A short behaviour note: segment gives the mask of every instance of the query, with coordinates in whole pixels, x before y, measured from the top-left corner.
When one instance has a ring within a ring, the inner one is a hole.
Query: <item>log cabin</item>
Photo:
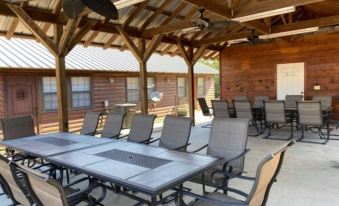
[[[66,59],[67,80],[62,83],[68,86],[70,129],[74,131],[81,127],[85,111],[115,112],[115,104],[130,103],[136,104],[136,110],[140,113],[140,100],[138,70],[138,63],[131,52],[114,49],[104,49],[92,46],[87,48],[76,46]],[[10,41],[0,36],[0,118],[31,114],[34,119],[38,133],[54,132],[58,130],[56,84],[53,57],[42,45],[33,40],[14,38]],[[149,112],[156,114],[160,117],[165,115],[174,113],[178,98],[187,97],[187,67],[182,57],[154,54],[148,62],[148,84]],[[205,97],[209,103],[214,97],[214,76],[219,74],[217,70],[198,62],[195,66],[195,74],[194,89],[198,97]],[[163,92],[163,97],[159,103],[152,102],[150,96],[153,91]]]

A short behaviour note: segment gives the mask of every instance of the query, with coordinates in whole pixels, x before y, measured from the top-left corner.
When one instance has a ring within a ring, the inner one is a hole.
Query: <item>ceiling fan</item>
[[[269,38],[260,38],[259,35],[256,34],[255,30],[251,30],[250,32],[250,36],[249,36],[246,38],[241,39],[233,40],[228,41],[228,46],[235,45],[243,45],[247,44],[252,45],[263,43],[268,43],[273,41],[273,39]]]
[[[200,15],[200,17],[192,20],[192,27],[184,29],[183,28],[183,33],[188,33],[200,31],[214,31],[223,29],[228,26],[238,23],[237,21],[228,20],[218,21],[212,21],[204,15],[204,14],[206,10],[205,8],[201,8],[199,9]]]
[[[63,9],[67,16],[72,19],[78,16],[83,12],[86,7],[99,14],[109,19],[117,20],[119,17],[118,11],[116,7],[111,1],[112,0],[63,0]],[[19,1],[21,0],[17,0],[15,1]]]

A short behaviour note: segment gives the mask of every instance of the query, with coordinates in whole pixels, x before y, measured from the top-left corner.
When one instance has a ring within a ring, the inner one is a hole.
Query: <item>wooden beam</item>
[[[92,31],[91,35],[88,37],[84,44],[85,47],[91,46],[90,45],[98,35],[99,33],[99,31]]]
[[[192,60],[192,63],[194,66],[201,57],[205,51],[207,46],[205,45],[202,46],[195,52]]]
[[[103,49],[106,49],[110,47],[113,42],[117,39],[118,35],[112,34],[111,35],[111,36],[105,43],[103,47]]]
[[[177,39],[177,44],[178,50],[179,50],[181,55],[185,61],[187,65],[190,65],[191,63],[191,57],[190,57],[180,39]]]
[[[196,46],[207,45],[216,43],[220,43],[225,42],[231,40],[237,39],[246,38],[251,35],[251,32],[241,32],[239,33],[227,34],[214,37],[205,39],[197,40],[198,41],[193,41],[193,44]]]
[[[62,132],[68,132],[69,130],[68,115],[68,97],[67,86],[66,81],[67,83],[65,64],[65,57],[61,56],[56,56],[56,80],[57,88],[58,108],[58,113],[59,131]]]
[[[67,55],[83,38],[96,24],[96,22],[95,21],[89,20],[84,26],[75,33],[74,37],[70,40],[71,42],[67,49],[67,51],[63,52]]]
[[[192,61],[191,63],[187,65],[188,67],[187,80],[188,78],[188,90],[189,114],[191,118],[193,121],[193,125],[195,125],[195,102],[194,85],[194,65]],[[188,56],[192,57],[194,56],[193,52],[193,48],[191,47],[189,47],[188,52]]]
[[[59,45],[57,44],[59,43],[63,33],[63,26],[58,24],[53,24],[53,41],[55,45]]]
[[[34,21],[25,11],[22,7],[16,5],[10,4],[8,6],[17,16],[20,20],[31,33],[49,50],[52,54],[56,54],[57,53],[57,49],[55,44],[53,42],[41,29]]]
[[[119,32],[121,36],[122,39],[126,45],[131,51],[138,60],[139,62],[143,62],[143,56],[141,52],[130,38],[128,34],[124,31],[124,29],[119,26],[116,27],[116,28]]]
[[[163,36],[164,35],[157,35],[153,37],[146,50],[144,53],[143,60],[147,62],[149,58],[150,58],[154,51],[159,45]]]
[[[9,39],[7,40],[11,39],[11,38],[15,32],[16,29],[19,22],[19,19],[15,17],[13,17],[11,21],[10,26],[7,32],[5,37],[7,38],[5,39]]]
[[[300,6],[308,4],[320,2],[325,0],[266,0],[268,1],[263,1],[255,2],[248,4],[244,7],[239,8],[234,10],[234,18],[238,18],[241,17],[270,11],[288,7],[295,6]]]
[[[183,21],[178,22],[171,24],[169,24],[153,28],[146,30],[143,34],[144,37],[146,38],[159,34],[165,34],[174,32],[188,28],[193,26],[192,20],[185,20]]]
[[[134,10],[129,16],[123,24],[122,27],[124,28],[130,24],[133,20],[147,5],[148,4],[148,0],[146,1],[145,1],[138,5],[138,7],[134,9]]]
[[[65,56],[67,51],[68,51],[68,47],[69,47],[71,43],[71,39],[72,39],[75,32],[80,22],[81,17],[77,17],[79,18],[71,19],[69,20],[65,28],[62,36],[59,43],[58,48],[59,48],[58,55],[61,56]]]
[[[152,14],[151,15],[151,16],[146,19],[146,20],[142,25],[140,30],[143,32],[156,17],[162,13],[162,12],[171,1],[172,0],[165,0],[157,10]]]

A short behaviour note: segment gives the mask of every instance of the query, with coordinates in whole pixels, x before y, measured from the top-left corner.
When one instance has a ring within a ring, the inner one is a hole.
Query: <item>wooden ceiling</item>
[[[54,25],[77,26],[74,39],[86,46],[93,45],[101,46],[106,49],[112,47],[124,50],[129,48],[131,42],[126,41],[121,32],[130,37],[130,41],[137,45],[141,38],[157,49],[154,51],[164,54],[176,55],[181,54],[182,49],[178,48],[178,42],[187,47],[193,47],[197,51],[204,51],[202,56],[206,58],[217,58],[219,52],[227,46],[227,41],[236,39],[245,38],[251,35],[253,28],[258,35],[290,31],[312,27],[323,27],[339,25],[339,0],[207,0],[148,0],[119,10],[120,19],[116,21],[109,21],[94,13],[88,13],[72,25],[62,10],[62,0],[36,0],[20,4],[24,17],[32,20],[48,38],[52,41],[56,33]],[[191,21],[199,17],[199,7],[205,7],[206,11],[206,16],[212,20],[225,20],[240,17],[273,10],[296,5],[296,12],[233,24],[220,30],[206,31],[198,31],[191,33],[185,33],[181,31],[192,26]],[[27,29],[27,22],[22,22],[17,14],[5,0],[0,0],[0,34],[8,39],[14,37],[34,38],[34,31]],[[162,35],[161,41],[150,41],[155,35]],[[198,50],[202,47],[207,50]]]

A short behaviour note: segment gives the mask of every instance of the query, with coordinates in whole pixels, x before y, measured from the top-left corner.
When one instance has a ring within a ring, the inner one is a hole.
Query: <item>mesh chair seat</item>
[[[312,101],[316,101],[318,102],[320,101],[323,108],[328,108],[332,107],[332,96],[314,96],[312,100]]]
[[[192,118],[182,117],[171,116],[167,115],[165,119],[163,128],[160,139],[159,146],[162,147],[169,149],[179,149],[179,147],[182,151],[186,151],[186,147],[188,143],[190,135],[192,123]]]
[[[29,115],[25,115],[27,116],[22,116],[7,118],[1,119],[1,123],[3,134],[3,140],[32,136],[36,135],[35,134],[34,127],[34,123],[33,118]]]
[[[197,98],[198,102],[204,116],[212,116],[212,115],[208,106],[205,98]]]
[[[88,112],[85,114],[84,121],[84,122],[81,129],[80,130],[80,134],[85,135],[90,135],[92,136],[96,134],[97,129],[99,121],[101,114],[101,112]]]
[[[115,138],[119,136],[121,131],[125,114],[119,114],[111,113],[106,116],[105,124],[101,133],[101,137],[111,138]]]
[[[270,100],[269,99],[269,97],[267,96],[255,96],[254,101],[254,107],[261,108],[259,107],[264,107],[264,101]]]
[[[239,118],[248,118],[251,122],[253,119],[253,115],[251,105],[252,104],[248,101],[242,101],[234,100],[233,103],[236,117]]]
[[[150,140],[152,132],[153,132],[153,126],[156,115],[151,115],[135,114],[133,118],[131,124],[131,128],[128,136],[127,141],[141,143],[145,143]]]
[[[245,202],[238,200],[230,196],[227,196],[221,193],[217,192],[214,192],[209,194],[205,197],[212,199],[221,201],[226,202],[231,204],[242,205],[248,205]],[[213,203],[201,200],[199,200],[192,205],[197,206],[218,206],[217,204],[213,204]],[[225,206],[227,205],[225,202]]]
[[[214,117],[218,117],[229,118],[230,116],[228,108],[228,103],[227,101],[217,100],[212,100],[211,103],[212,101],[212,106]]]
[[[232,99],[235,101],[248,101],[248,99],[249,101],[248,96],[236,96]]]
[[[285,98],[285,106],[288,107],[294,107],[294,109],[297,105],[297,102],[301,102],[303,99],[303,95],[286,95]]]

